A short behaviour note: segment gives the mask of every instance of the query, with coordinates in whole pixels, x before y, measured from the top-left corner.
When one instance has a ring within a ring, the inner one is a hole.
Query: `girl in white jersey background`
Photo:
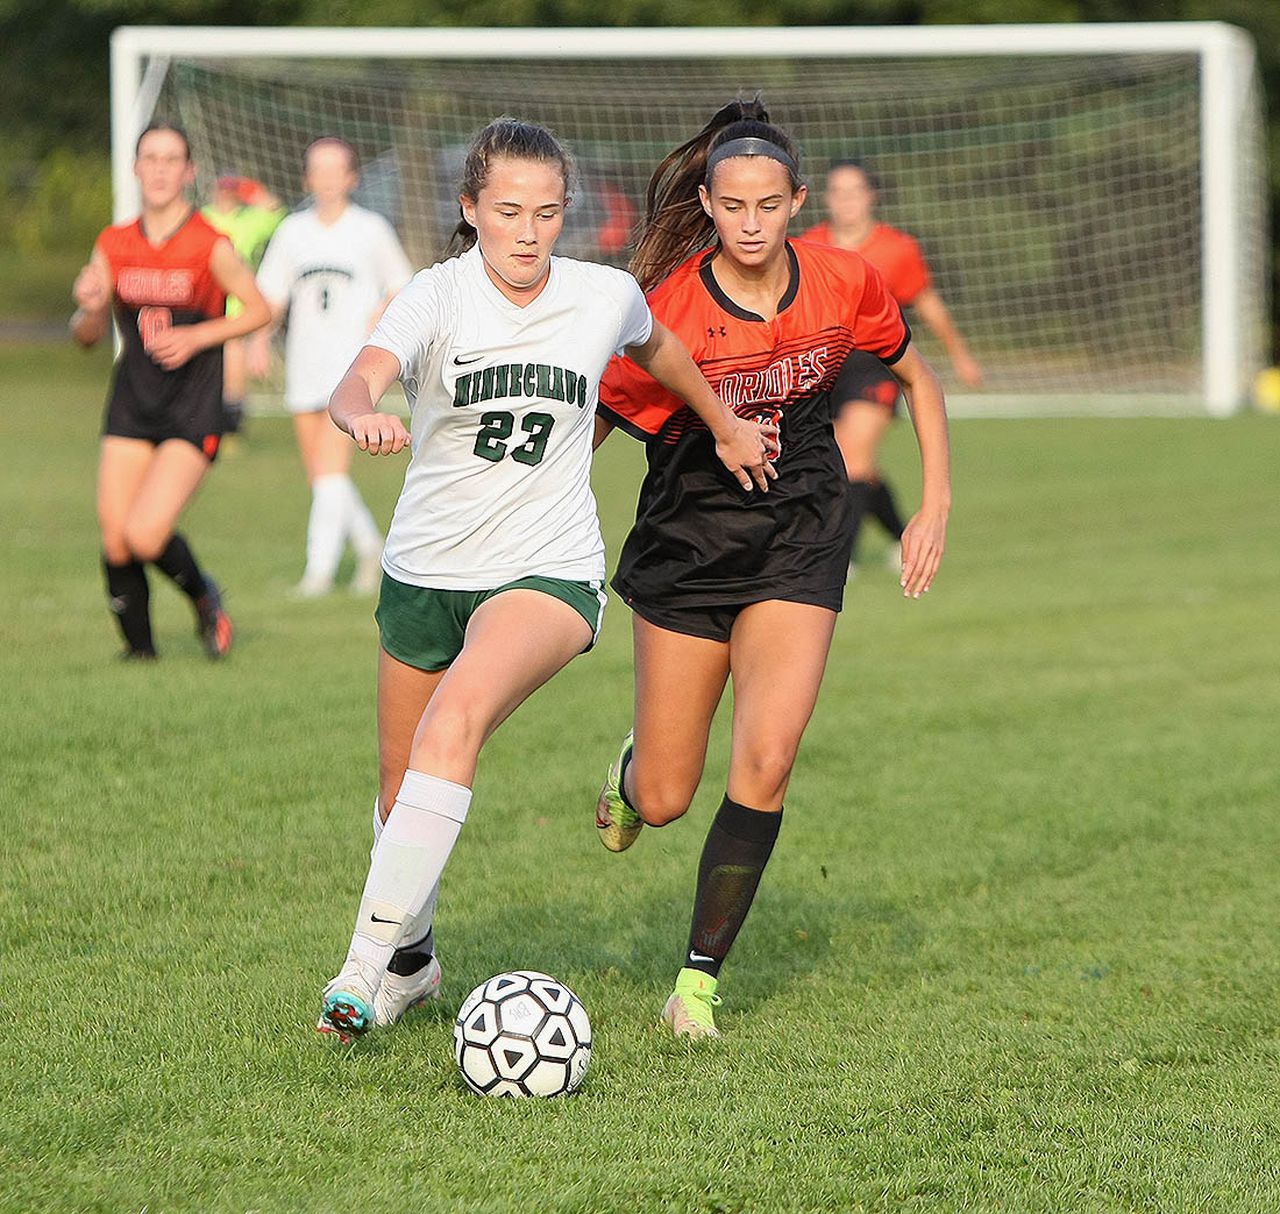
[[[305,572],[295,591],[300,598],[315,598],[331,592],[346,542],[352,543],[358,562],[351,589],[370,594],[377,590],[383,536],[349,475],[351,445],[326,414],[329,396],[367,338],[389,300],[412,277],[412,268],[391,225],[380,215],[350,202],[359,181],[356,151],[342,139],[326,135],[312,142],[304,154],[305,185],[313,204],[286,217],[271,240],[258,273],[258,283],[278,325],[288,313],[285,358],[285,404],[293,416],[295,433],[312,496],[307,532]],[[249,351],[250,371],[260,377],[267,372],[270,355],[270,329],[259,333]]]
[[[378,687],[380,786],[374,848],[346,962],[325,990],[319,1028],[349,1039],[374,1025],[395,1023],[407,1008],[438,992],[440,974],[430,930],[440,876],[468,813],[479,751],[494,731],[528,696],[595,640],[604,604],[604,549],[589,480],[599,379],[614,352],[624,350],[701,416],[715,436],[718,456],[746,490],[767,490],[772,430],[738,418],[715,396],[676,337],[654,320],[635,280],[622,270],[550,256],[564,220],[573,168],[568,151],[543,127],[504,117],[479,132],[468,151],[461,190],[460,256],[423,270],[394,300],[329,401],[331,418],[366,452],[391,455],[412,443],[412,455],[383,556]],[[376,403],[398,378],[411,404],[412,440],[397,416],[376,412]]]

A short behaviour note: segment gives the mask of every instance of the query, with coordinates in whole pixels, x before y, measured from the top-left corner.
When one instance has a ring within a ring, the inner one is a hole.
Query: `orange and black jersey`
[[[115,317],[122,337],[123,351],[115,371],[108,413],[124,414],[153,428],[175,411],[208,413],[211,400],[220,410],[222,366],[221,347],[201,351],[181,367],[167,371],[148,356],[144,344],[166,328],[221,317],[225,310],[225,295],[211,273],[210,261],[217,243],[228,239],[193,210],[177,229],[156,246],[145,237],[140,220],[105,228],[95,245],[109,263]]]
[[[696,415],[628,358],[614,358],[600,386],[601,414],[648,444],[648,472],[641,488],[636,523],[625,545],[613,585],[629,600],[658,606],[724,606],[778,598],[840,608],[850,545],[846,476],[833,433],[831,390],[848,353],[859,348],[892,365],[905,353],[911,336],[899,308],[878,272],[856,254],[815,244],[787,242],[790,282],[772,322],[740,307],[721,290],[712,273],[713,250],[691,257],[648,295],[653,314],[682,340],[712,387],[738,415],[779,422],[781,449],[768,493],[744,491],[716,457],[712,438]]]

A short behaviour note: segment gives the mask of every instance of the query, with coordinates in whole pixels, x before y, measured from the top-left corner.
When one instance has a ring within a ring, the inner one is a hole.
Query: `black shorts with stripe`
[[[211,462],[216,456],[224,429],[224,414],[222,402],[222,350],[217,348],[201,352],[176,371],[164,372],[152,365],[140,375],[129,356],[129,349],[117,366],[108,399],[103,428],[103,435],[143,440],[156,445],[174,439],[186,441],[201,450]]]
[[[838,375],[832,391],[832,399],[838,411],[853,401],[865,401],[880,405],[892,412],[896,412],[900,394],[900,383],[888,366],[875,356],[865,351],[855,350],[849,354]]]

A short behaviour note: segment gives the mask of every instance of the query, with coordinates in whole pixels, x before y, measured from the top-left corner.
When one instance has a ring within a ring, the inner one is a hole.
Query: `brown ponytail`
[[[653,173],[646,192],[646,210],[637,247],[629,268],[645,291],[658,284],[689,256],[715,243],[715,224],[702,208],[698,187],[710,184],[707,167],[709,157],[716,147],[735,139],[750,138],[762,139],[787,153],[793,165],[798,165],[798,153],[791,139],[779,128],[772,125],[760,94],[748,100],[736,100],[719,109],[697,135],[668,154]],[[793,192],[801,183],[798,168],[787,166]]]
[[[574,183],[575,165],[572,154],[549,129],[540,125],[504,116],[491,122],[473,138],[466,154],[459,194],[475,201],[487,182],[493,160],[503,157],[518,160],[527,160],[557,165],[564,180],[566,197],[570,194]],[[476,229],[461,217],[446,250],[446,257],[466,251],[476,243]]]

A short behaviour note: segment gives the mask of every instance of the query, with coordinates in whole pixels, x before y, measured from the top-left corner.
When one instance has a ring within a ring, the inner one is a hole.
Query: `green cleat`
[[[715,994],[719,980],[702,971],[690,968],[682,968],[677,977],[675,988],[664,1008],[661,1019],[677,1037],[684,1037],[694,1040],[716,1038],[720,1036],[714,1022],[713,1008],[721,1004],[721,997]]]
[[[624,851],[632,845],[644,824],[638,813],[627,804],[622,796],[621,787],[624,765],[633,747],[634,733],[629,730],[616,758],[609,769],[598,799],[596,811],[596,824],[602,844],[614,853]]]

